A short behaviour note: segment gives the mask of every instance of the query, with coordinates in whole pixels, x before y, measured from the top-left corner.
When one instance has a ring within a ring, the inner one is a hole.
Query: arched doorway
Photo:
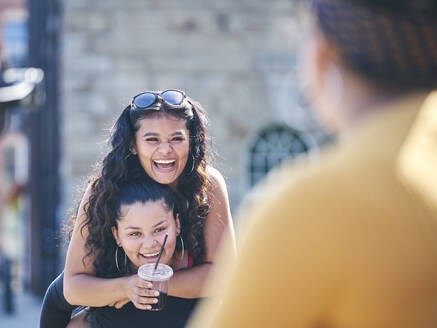
[[[275,124],[262,129],[258,132],[249,148],[248,173],[250,186],[253,186],[261,180],[270,170],[278,165],[284,160],[293,158],[303,154],[307,154],[317,146],[311,135],[305,132],[299,131],[283,124]]]

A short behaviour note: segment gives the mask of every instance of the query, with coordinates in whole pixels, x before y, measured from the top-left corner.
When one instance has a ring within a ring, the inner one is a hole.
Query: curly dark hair
[[[102,162],[100,174],[91,179],[90,195],[88,201],[84,206],[86,217],[81,227],[81,234],[86,226],[88,233],[85,245],[88,250],[83,261],[92,254],[97,273],[101,272],[108,265],[107,261],[114,261],[114,252],[116,245],[110,228],[116,225],[117,215],[117,201],[120,191],[120,186],[130,181],[138,181],[144,179],[151,179],[141,165],[137,155],[133,155],[130,150],[135,143],[135,134],[139,127],[139,121],[157,113],[175,116],[177,118],[185,120],[189,133],[190,145],[187,163],[178,180],[176,194],[180,216],[182,235],[185,241],[185,247],[193,258],[193,265],[201,264],[205,259],[204,221],[209,212],[208,193],[210,182],[206,171],[209,158],[207,143],[207,117],[203,108],[191,98],[187,97],[184,108],[175,108],[162,101],[157,101],[151,108],[131,110],[130,105],[125,108],[113,127],[110,138],[111,149]]]

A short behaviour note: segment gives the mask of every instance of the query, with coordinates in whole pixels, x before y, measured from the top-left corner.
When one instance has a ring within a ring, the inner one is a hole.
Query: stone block
[[[296,46],[299,34],[298,23],[295,18],[299,14],[292,0],[226,0],[216,1],[194,0],[127,0],[75,0],[66,2],[65,9],[63,62],[64,66],[63,101],[64,137],[66,153],[64,160],[68,162],[66,189],[90,173],[93,164],[105,149],[104,143],[108,135],[108,130],[132,96],[145,90],[175,88],[183,89],[206,108],[211,122],[209,130],[219,154],[217,164],[227,178],[232,209],[236,208],[242,196],[247,190],[246,153],[248,143],[259,128],[284,117],[278,110],[278,98],[288,94],[285,89],[292,86],[284,81],[289,71],[294,68]],[[294,93],[290,92],[290,105],[294,100]]]

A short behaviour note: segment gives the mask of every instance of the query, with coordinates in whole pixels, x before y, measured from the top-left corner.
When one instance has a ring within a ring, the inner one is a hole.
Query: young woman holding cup
[[[183,327],[189,316],[197,300],[180,298],[169,296],[167,301],[168,279],[173,275],[173,271],[192,267],[192,257],[184,249],[177,247],[177,241],[181,232],[181,225],[178,207],[174,193],[168,186],[159,184],[150,179],[145,181],[137,181],[121,186],[119,199],[115,200],[115,206],[119,215],[115,221],[108,221],[107,225],[112,232],[113,238],[108,240],[107,248],[117,245],[114,260],[98,267],[98,275],[103,278],[112,278],[121,277],[131,303],[127,304],[120,309],[108,306],[95,308],[85,311],[73,318],[67,327],[122,327],[128,322],[135,324],[146,322],[150,325],[177,327]],[[155,265],[160,254],[158,269],[154,272]],[[162,310],[162,313],[142,310]],[[122,289],[118,294],[122,295]]]

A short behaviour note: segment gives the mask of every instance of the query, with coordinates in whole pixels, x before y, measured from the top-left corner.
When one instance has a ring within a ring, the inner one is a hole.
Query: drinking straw
[[[155,265],[153,272],[153,274],[156,270],[159,262],[167,240],[168,236],[168,234],[166,234],[164,240],[163,245],[162,243],[161,249],[159,253],[158,258]]]

